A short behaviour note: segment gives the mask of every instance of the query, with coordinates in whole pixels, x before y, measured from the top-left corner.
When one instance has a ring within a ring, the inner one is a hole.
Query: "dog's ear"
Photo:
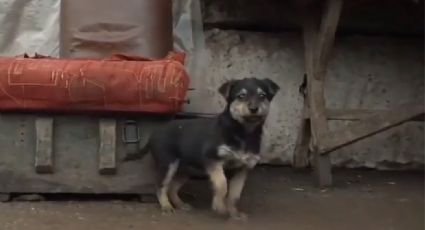
[[[235,82],[235,80],[230,80],[226,82],[220,86],[218,90],[221,95],[226,99],[228,99],[230,92],[232,87]]]
[[[272,98],[273,98],[280,89],[280,87],[273,81],[267,78],[262,81],[266,84],[267,88],[267,92],[272,100]]]

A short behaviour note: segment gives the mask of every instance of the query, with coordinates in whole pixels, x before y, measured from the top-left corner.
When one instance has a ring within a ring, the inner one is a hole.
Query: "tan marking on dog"
[[[267,116],[269,112],[270,108],[270,102],[267,98],[260,103],[259,109],[257,113],[258,115],[263,116]],[[263,89],[259,88],[257,88],[257,93],[260,94],[258,95],[263,94],[267,95],[266,94]]]
[[[244,164],[249,168],[251,169],[255,167],[261,159],[261,157],[257,154],[249,153],[245,156],[247,157],[243,159]]]
[[[247,90],[243,88],[244,89],[240,89],[242,90],[237,94],[246,94],[249,92]]]
[[[243,117],[248,115],[250,114],[247,103],[243,101],[235,100],[232,103],[231,101],[230,107],[229,107],[232,118],[241,123],[244,123],[244,121]]]
[[[264,101],[260,103],[258,113],[257,111],[257,115],[263,116],[267,116],[269,112],[270,108],[270,101],[268,101],[267,99],[265,100]]]
[[[161,183],[161,185],[157,192],[158,201],[159,201],[162,210],[167,212],[171,212],[173,211],[173,207],[170,202],[168,196],[169,186],[178,168],[179,162],[180,161],[175,161],[169,165],[168,171],[167,171],[166,175]]]
[[[258,87],[257,89],[257,93],[260,94],[265,94],[265,93],[262,88]]]
[[[227,211],[225,203],[225,198],[227,194],[227,180],[224,173],[224,162],[220,161],[218,162],[211,162],[207,167],[207,173],[209,176],[213,189],[213,194],[214,192],[212,203],[212,209],[220,214],[224,214],[228,212]]]
[[[232,118],[241,123],[244,123],[244,121],[243,117],[250,114],[247,102],[239,99],[234,99],[236,100],[232,101],[229,108]],[[245,89],[241,89],[241,91],[236,95],[247,94],[247,90]]]
[[[218,153],[217,151],[218,156],[223,158],[226,159],[230,159],[234,157],[235,157],[236,152],[232,150],[230,146],[223,144],[218,147]]]
[[[227,198],[227,208],[231,217],[236,218],[247,218],[244,214],[239,212],[236,206],[239,200],[245,184],[246,179],[248,174],[248,170],[244,169],[235,174],[230,180],[229,183],[229,190]]]
[[[182,201],[178,194],[179,191],[182,186],[187,182],[188,178],[184,176],[178,176],[171,181],[169,187],[169,192],[168,194],[172,204],[177,208],[180,209],[189,210],[190,208],[190,206]]]

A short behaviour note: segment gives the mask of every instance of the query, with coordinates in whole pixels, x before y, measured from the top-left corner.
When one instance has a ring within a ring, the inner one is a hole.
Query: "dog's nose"
[[[253,113],[253,114],[258,112],[258,107],[252,107],[248,109],[251,111],[249,112]]]

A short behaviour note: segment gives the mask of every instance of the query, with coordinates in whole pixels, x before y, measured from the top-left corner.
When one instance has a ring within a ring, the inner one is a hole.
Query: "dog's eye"
[[[267,96],[263,93],[260,93],[259,96],[260,99],[265,99],[266,97]]]
[[[239,99],[245,99],[246,98],[246,94],[240,94],[236,97]]]

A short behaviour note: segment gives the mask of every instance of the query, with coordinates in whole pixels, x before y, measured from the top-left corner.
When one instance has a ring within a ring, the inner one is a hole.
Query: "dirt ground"
[[[0,230],[7,230],[92,230],[103,229],[114,230],[137,229],[161,230],[214,229],[271,229],[307,230],[334,229],[409,230],[424,230],[424,177],[422,173],[380,172],[364,170],[339,170],[335,172],[335,184],[331,189],[321,190],[313,186],[311,174],[307,171],[295,172],[291,169],[274,167],[260,167],[251,174],[240,207],[250,216],[246,222],[225,220],[212,214],[208,209],[210,193],[206,182],[193,182],[184,188],[183,197],[194,206],[195,210],[188,212],[180,211],[173,215],[166,216],[161,214],[156,204],[138,202],[134,197],[124,196],[90,197],[72,196],[50,197],[50,200],[41,202],[14,202],[0,203]]]

